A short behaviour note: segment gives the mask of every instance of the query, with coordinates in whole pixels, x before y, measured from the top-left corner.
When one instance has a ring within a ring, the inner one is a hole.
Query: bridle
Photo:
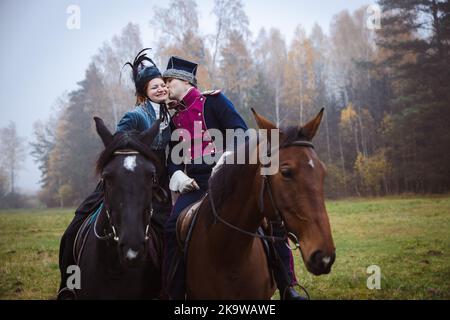
[[[111,217],[110,210],[105,206],[104,206],[104,201],[100,206],[97,211],[97,216],[94,225],[94,233],[97,239],[104,241],[108,240],[112,238],[115,242],[119,242],[118,230],[115,226],[113,222]],[[99,235],[97,231],[97,222],[101,212],[102,212],[103,206],[105,207],[107,218],[111,232],[107,234],[103,235]],[[150,207],[146,211],[147,224],[145,230],[145,241],[149,240],[150,236],[150,230],[151,220],[153,216],[153,205],[151,200],[150,203]],[[113,153],[114,156],[119,155],[138,155],[141,153],[135,150],[127,149],[122,150],[118,150]],[[157,184],[156,174],[153,178],[153,183]]]
[[[119,242],[119,238],[117,230],[112,221],[110,213],[108,209],[104,210],[106,211],[107,218],[111,232],[102,236],[98,234],[97,229],[97,227],[98,215],[95,221],[94,228],[94,232],[96,237],[100,240],[104,241],[112,238],[115,242]],[[147,223],[145,233],[145,238],[146,242],[150,238],[149,234],[151,221],[153,214],[153,209],[152,204],[148,210],[146,210],[147,219]],[[103,203],[100,208],[101,211],[103,205]]]
[[[262,180],[263,178],[261,189],[259,195],[259,205],[260,213],[264,213],[264,197],[266,190],[269,196],[269,199],[276,216],[276,220],[269,221],[270,226],[271,225],[279,224],[284,230],[284,237],[263,235],[256,233],[246,231],[228,222],[220,217],[215,206],[211,189],[209,186],[208,194],[214,218],[232,229],[249,236],[274,242],[290,240],[294,243],[294,247],[288,246],[292,251],[300,249],[300,245],[299,238],[294,233],[287,230],[281,211],[279,210],[274,198],[271,186],[270,177],[267,175],[262,175]],[[298,140],[283,146],[282,148],[293,147],[305,147],[314,149],[314,146],[311,142],[303,140]],[[269,144],[269,157],[270,155],[270,142]],[[271,164],[263,166],[267,167]]]

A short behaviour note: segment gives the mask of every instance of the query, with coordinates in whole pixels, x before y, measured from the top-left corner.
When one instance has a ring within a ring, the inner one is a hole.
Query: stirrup
[[[280,299],[282,300],[286,300],[286,293],[289,288],[293,288],[298,287],[306,294],[306,298],[303,299],[307,300],[311,300],[311,298],[307,290],[303,286],[298,283],[297,284],[290,286],[286,287],[281,296],[281,291],[280,294]],[[300,293],[299,294],[300,296]]]

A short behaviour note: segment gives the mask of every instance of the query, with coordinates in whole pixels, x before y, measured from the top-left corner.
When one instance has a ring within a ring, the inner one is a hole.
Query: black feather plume
[[[135,83],[136,83],[139,72],[144,66],[144,61],[148,61],[156,67],[156,65],[153,61],[153,60],[148,57],[147,58],[147,53],[143,53],[146,52],[144,51],[151,50],[151,48],[146,48],[142,50],[136,55],[136,56],[133,62],[134,63],[129,62],[125,63],[122,69],[126,66],[128,65],[131,67],[132,71],[132,78]]]

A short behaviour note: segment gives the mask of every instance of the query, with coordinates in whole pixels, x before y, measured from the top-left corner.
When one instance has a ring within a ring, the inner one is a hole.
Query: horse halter
[[[259,198],[259,204],[260,212],[264,213],[264,199],[265,189],[268,192],[271,205],[277,217],[277,220],[268,221],[270,225],[278,224],[282,226],[285,232],[285,237],[259,235],[261,234],[246,231],[228,222],[219,216],[216,209],[211,191],[209,187],[209,197],[214,217],[218,220],[232,229],[244,234],[254,237],[273,242],[291,240],[296,246],[292,247],[287,244],[289,248],[293,251],[300,249],[300,245],[298,237],[293,233],[288,231],[285,225],[283,217],[275,201],[272,190],[269,177],[268,175],[262,175],[263,180]],[[311,142],[303,140],[298,140],[284,146],[281,148],[294,147],[305,147],[314,149],[314,146]],[[270,142],[269,144],[269,157],[270,155]],[[269,166],[270,164],[265,165]]]
[[[102,236],[99,235],[97,231],[97,226],[98,216],[100,215],[103,204],[99,209],[100,211],[95,221],[94,228],[94,233],[96,237],[100,240],[107,240],[112,238],[115,242],[119,242],[119,238],[117,230],[113,223],[109,209],[105,205],[105,209],[107,218],[111,232]],[[153,205],[150,201],[150,208],[146,210],[147,222],[145,233],[145,241],[149,240],[150,236],[149,235],[151,220],[153,216]],[[123,150],[118,150],[113,153],[113,155],[138,155],[141,153],[134,150],[128,149]],[[153,183],[157,183],[156,177],[154,175],[153,179]]]

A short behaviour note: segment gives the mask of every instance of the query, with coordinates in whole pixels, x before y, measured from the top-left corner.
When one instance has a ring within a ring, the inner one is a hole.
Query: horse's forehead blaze
[[[134,172],[135,169],[137,165],[136,162],[136,156],[134,155],[130,156],[127,156],[124,158],[123,165],[124,168],[129,171]]]

